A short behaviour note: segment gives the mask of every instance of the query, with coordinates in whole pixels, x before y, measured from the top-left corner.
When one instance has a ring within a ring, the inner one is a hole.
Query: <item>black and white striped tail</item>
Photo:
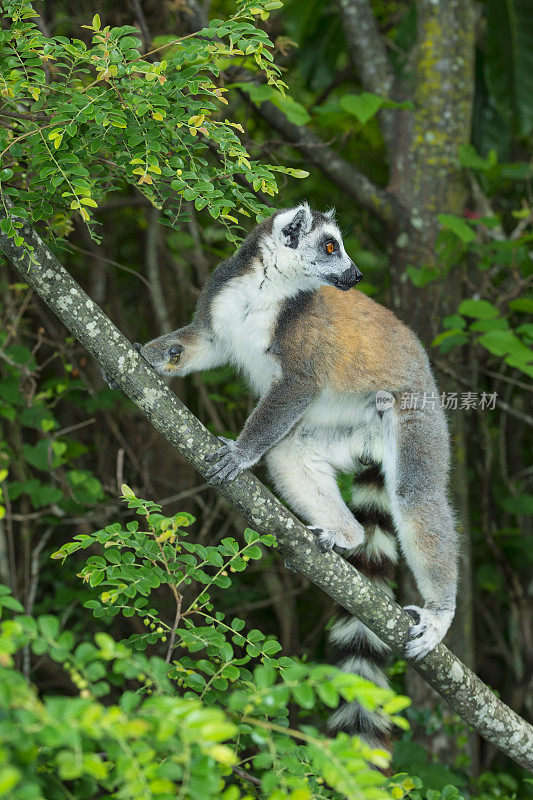
[[[397,558],[397,549],[395,531],[384,486],[384,479],[379,465],[373,465],[363,469],[354,479],[351,507],[356,518],[365,528],[365,543],[344,555],[349,562],[387,593],[392,594],[389,582],[393,577]],[[388,687],[388,681],[384,670],[389,658],[390,649],[368,628],[356,618],[340,608],[328,635],[335,663],[344,671],[357,674],[382,687]],[[343,731],[361,736],[371,747],[388,748],[390,724],[379,712],[371,712],[355,701],[341,704],[331,717],[329,724],[333,732]]]

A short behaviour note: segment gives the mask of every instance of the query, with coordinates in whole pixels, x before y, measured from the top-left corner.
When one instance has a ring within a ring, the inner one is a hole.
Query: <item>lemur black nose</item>
[[[355,269],[354,285],[355,285],[361,281],[363,277],[363,273],[354,265],[353,266],[354,271]]]
[[[360,270],[353,263],[352,266],[343,272],[340,277],[339,282],[339,287],[346,289],[353,287],[359,283],[363,276]]]

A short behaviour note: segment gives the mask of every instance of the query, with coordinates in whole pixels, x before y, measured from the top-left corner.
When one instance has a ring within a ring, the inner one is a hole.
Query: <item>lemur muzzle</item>
[[[330,283],[341,290],[346,291],[358,284],[363,277],[361,272],[354,264],[352,266],[339,275],[331,275],[327,278]]]

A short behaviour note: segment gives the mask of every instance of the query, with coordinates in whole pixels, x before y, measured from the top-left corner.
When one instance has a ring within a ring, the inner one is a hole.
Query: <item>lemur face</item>
[[[353,287],[363,278],[362,274],[345,251],[340,231],[334,220],[334,212],[321,213],[312,211],[306,203],[295,208],[280,212],[273,218],[271,238],[273,242],[267,242],[267,251],[276,258],[276,267],[281,275],[298,284],[299,290],[315,289],[324,284],[330,284],[344,291]]]

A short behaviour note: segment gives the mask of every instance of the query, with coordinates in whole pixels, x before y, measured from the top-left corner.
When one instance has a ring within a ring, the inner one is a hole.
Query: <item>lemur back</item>
[[[354,288],[362,275],[345,252],[333,215],[312,211],[305,205],[277,213],[256,227],[233,257],[222,263],[212,274],[201,293],[192,324],[144,345],[140,353],[163,375],[181,375],[231,362],[244,374],[259,402],[236,440],[223,440],[208,477],[215,481],[230,481],[264,455],[270,476],[277,491],[306,522],[321,550],[336,548],[388,593],[396,559],[397,537],[426,604],[407,608],[415,619],[406,649],[407,657],[421,658],[442,640],[454,616],[457,548],[452,515],[446,498],[449,455],[448,429],[440,405],[404,408],[399,401],[403,393],[436,395],[436,387],[426,354],[415,335],[390,312]],[[341,667],[386,686],[384,666],[389,649],[359,621],[341,611],[329,635]],[[347,704],[336,711],[331,720],[332,728],[362,733],[372,744],[383,743],[389,734],[387,724],[379,714],[370,714],[355,704]],[[351,502],[345,504],[336,481],[338,472],[355,472]]]

